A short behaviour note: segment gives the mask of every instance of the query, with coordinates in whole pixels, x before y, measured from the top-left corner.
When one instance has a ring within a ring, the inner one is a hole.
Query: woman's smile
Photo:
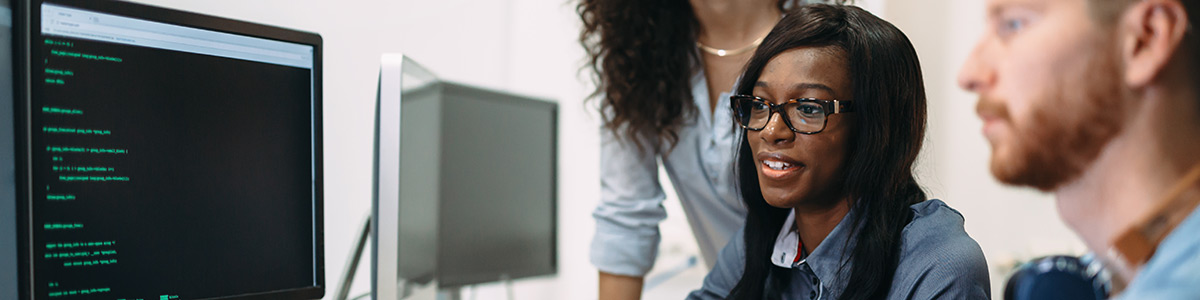
[[[757,158],[760,162],[760,173],[769,179],[782,180],[796,175],[806,166],[791,157],[778,153],[760,153]]]

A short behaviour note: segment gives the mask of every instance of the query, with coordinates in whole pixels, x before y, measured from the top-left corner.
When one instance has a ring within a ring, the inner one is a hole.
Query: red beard
[[[1098,157],[1101,151],[1124,126],[1124,115],[1128,104],[1123,98],[1127,97],[1120,76],[1121,72],[1115,61],[1116,55],[1097,54],[1085,68],[1078,74],[1065,74],[1050,85],[1051,89],[1033,104],[1031,115],[1027,123],[1014,123],[1005,101],[981,97],[976,107],[978,114],[993,116],[1013,128],[1013,135],[1009,139],[992,141],[993,151],[990,166],[991,171],[998,180],[1007,184],[1030,186],[1047,192],[1075,179]],[[998,155],[1001,147],[1008,147],[1009,155]]]

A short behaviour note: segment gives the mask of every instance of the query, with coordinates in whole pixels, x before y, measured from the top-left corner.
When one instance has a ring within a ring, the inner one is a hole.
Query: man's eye
[[[1003,30],[1010,32],[1015,32],[1019,31],[1024,28],[1026,24],[1026,20],[1017,18],[1010,19],[1004,20],[1003,26]]]
[[[997,35],[1003,38],[1009,37],[1026,29],[1030,22],[1028,18],[1021,16],[1012,16],[1010,17],[1005,17],[999,20],[996,26]]]

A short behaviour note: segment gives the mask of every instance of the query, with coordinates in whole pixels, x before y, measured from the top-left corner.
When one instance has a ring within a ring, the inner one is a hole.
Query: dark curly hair
[[[701,61],[695,45],[699,25],[688,0],[579,0],[576,9],[584,25],[578,39],[589,57],[586,67],[592,69],[592,79],[598,87],[588,98],[601,100],[600,112],[606,128],[627,140],[633,141],[639,150],[665,145],[670,149],[678,140],[678,128],[698,111],[692,99],[689,79]],[[805,1],[801,0],[778,0],[779,8],[794,7]],[[650,141],[654,145],[644,145],[642,141]]]

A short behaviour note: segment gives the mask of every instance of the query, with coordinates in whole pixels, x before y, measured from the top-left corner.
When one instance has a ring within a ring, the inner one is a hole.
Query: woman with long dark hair
[[[928,200],[911,172],[925,134],[926,102],[918,58],[908,38],[894,26],[855,6],[807,5],[781,19],[749,61],[730,103],[737,122],[744,130],[736,158],[738,186],[748,211],[744,229],[725,247],[701,289],[690,294],[693,299],[986,299],[990,296],[987,268],[980,246],[963,230],[963,217],[940,200]]]
[[[661,202],[666,198],[658,177],[660,165],[665,169],[684,209],[704,262],[709,266],[714,265],[718,252],[742,225],[746,211],[735,190],[732,159],[738,132],[726,107],[733,84],[752,52],[789,7],[799,5],[803,0],[580,0],[577,10],[583,22],[580,41],[589,56],[589,65],[597,86],[592,98],[598,100],[603,121],[601,159],[601,202],[595,210],[596,229],[591,248],[591,262],[599,268],[600,299],[636,299],[641,295],[643,277],[654,264],[660,239],[658,225],[667,216]]]

